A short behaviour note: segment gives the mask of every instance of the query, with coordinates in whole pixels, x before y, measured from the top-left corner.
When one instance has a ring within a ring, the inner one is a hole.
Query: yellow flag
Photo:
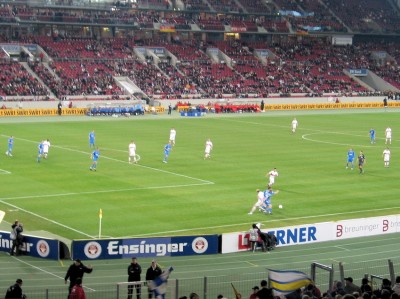
[[[103,213],[102,214],[102,209],[100,209],[99,212],[99,218],[102,219]]]

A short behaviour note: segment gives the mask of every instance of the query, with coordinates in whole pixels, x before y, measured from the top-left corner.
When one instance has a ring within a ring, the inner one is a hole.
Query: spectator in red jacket
[[[82,280],[81,278],[77,278],[76,280],[76,284],[73,287],[69,296],[69,299],[86,299],[85,293],[83,288],[81,284],[82,284]]]

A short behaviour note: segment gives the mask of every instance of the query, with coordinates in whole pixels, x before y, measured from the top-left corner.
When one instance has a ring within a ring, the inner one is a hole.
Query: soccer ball
[[[280,210],[281,209],[283,208],[283,205],[280,205],[278,206]]]

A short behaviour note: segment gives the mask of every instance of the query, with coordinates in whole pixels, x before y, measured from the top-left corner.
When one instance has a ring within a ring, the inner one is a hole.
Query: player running
[[[273,186],[275,182],[275,178],[280,175],[279,174],[276,168],[273,169],[269,172],[268,172],[266,176],[270,178],[269,179],[268,187],[272,187],[272,184]]]
[[[264,191],[264,204],[262,207],[262,209],[264,213],[272,215],[272,204],[271,199],[274,195],[279,193],[279,190],[275,191],[273,191],[271,187],[268,187],[268,189]]]
[[[252,215],[257,208],[261,209],[262,204],[263,206],[264,200],[264,192],[259,189],[256,190],[257,194],[257,201],[253,206],[251,210],[251,211],[247,214]]]

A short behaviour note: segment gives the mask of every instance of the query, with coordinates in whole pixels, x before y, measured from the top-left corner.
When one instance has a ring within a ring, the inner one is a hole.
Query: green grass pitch
[[[1,184],[0,209],[6,212],[5,221],[10,222],[19,219],[28,231],[46,231],[70,239],[86,239],[98,236],[99,224],[99,208],[103,210],[102,237],[130,237],[209,234],[247,230],[252,222],[263,222],[263,228],[392,214],[400,212],[399,195],[400,146],[398,113],[375,110],[344,110],[315,112],[269,112],[261,114],[210,116],[195,118],[149,116],[125,119],[103,118],[50,118],[46,121],[16,121],[0,120],[0,140],[4,150],[0,158],[0,174]],[[272,198],[274,208],[273,215],[247,214],[256,200],[256,188],[266,188],[267,180],[265,174],[275,166],[279,172],[274,189],[281,192]],[[358,153],[362,149],[366,156],[365,174],[345,169],[346,153],[350,146]],[[101,152],[97,172],[89,172],[91,162],[88,135],[91,130],[96,131],[96,142]],[[391,168],[383,168],[384,132],[389,125],[393,132]],[[170,155],[168,164],[162,163],[164,146],[167,142],[172,126],[177,130],[177,142]],[[40,140],[48,138],[52,144],[48,159],[36,162],[37,146]],[[142,158],[136,166],[128,164],[128,144],[133,139],[137,145],[137,152]],[[204,161],[204,143],[210,137],[214,145],[211,159]],[[13,157],[7,157],[4,153],[7,149],[8,135],[15,135]],[[370,145],[368,131],[373,127],[377,133],[377,144]],[[294,116],[299,120],[299,128],[295,134],[291,134],[291,122]],[[277,208],[280,203],[284,209]]]

